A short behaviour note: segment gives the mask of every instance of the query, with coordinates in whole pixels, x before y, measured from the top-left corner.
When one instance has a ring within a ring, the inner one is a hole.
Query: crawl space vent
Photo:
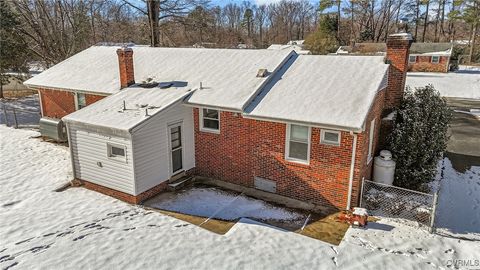
[[[254,187],[257,189],[273,193],[276,193],[276,182],[275,182],[271,180],[260,177],[254,177]]]

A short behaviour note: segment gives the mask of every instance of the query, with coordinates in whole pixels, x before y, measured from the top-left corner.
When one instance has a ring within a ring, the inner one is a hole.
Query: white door
[[[182,141],[183,143],[182,134],[182,126],[181,122],[176,124],[172,125],[169,126],[170,152],[170,157],[172,169],[172,174],[174,174],[183,170],[183,146]]]

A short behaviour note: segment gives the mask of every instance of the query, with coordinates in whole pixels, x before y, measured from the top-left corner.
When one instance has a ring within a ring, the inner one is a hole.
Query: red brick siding
[[[194,109],[195,128],[196,170],[197,175],[219,179],[248,187],[254,187],[254,175],[276,181],[278,194],[321,205],[331,208],[346,208],[353,138],[348,132],[341,132],[341,146],[334,146],[320,144],[320,128],[312,128],[310,156],[310,165],[304,165],[291,162],[285,160],[286,124],[247,119],[230,112],[221,112],[220,121],[220,134],[203,132],[199,130],[198,109]]]
[[[60,118],[75,111],[75,101],[74,92],[65,91],[48,89],[39,89],[39,92],[42,104],[42,115],[45,117]],[[98,95],[86,94],[86,101],[87,105],[93,104],[95,102],[105,97],[105,96]]]
[[[420,72],[448,72],[448,68],[449,58],[448,56],[441,56],[439,60],[439,63],[432,63],[431,60],[432,56],[417,56],[416,62],[414,63],[409,63],[408,68],[409,71]]]
[[[135,83],[134,76],[133,52],[134,51],[130,48],[122,48],[117,50],[117,54],[119,63],[120,81],[120,87],[123,88],[127,87]]]
[[[84,180],[76,179],[78,181],[86,188],[115,198],[132,204],[139,204],[163,191],[167,188],[167,182],[160,183],[160,184],[136,196],[119,191]]]

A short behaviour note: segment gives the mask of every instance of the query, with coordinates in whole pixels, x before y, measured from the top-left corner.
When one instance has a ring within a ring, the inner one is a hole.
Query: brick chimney
[[[119,64],[120,84],[120,88],[122,89],[127,87],[135,83],[134,75],[133,58],[133,52],[132,48],[124,47],[117,49],[116,53],[117,52]]]
[[[405,88],[406,74],[408,67],[408,60],[410,47],[413,39],[410,33],[399,33],[397,34],[393,34],[388,37],[386,46],[387,48],[386,56],[387,60],[390,64],[388,75],[388,85],[386,94],[385,107],[386,110],[390,110],[401,105]]]

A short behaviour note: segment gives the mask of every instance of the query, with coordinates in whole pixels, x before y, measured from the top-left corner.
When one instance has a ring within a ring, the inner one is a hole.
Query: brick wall
[[[414,63],[409,63],[408,65],[408,69],[409,71],[418,72],[448,72],[449,57],[447,56],[441,56],[439,59],[439,63],[432,63],[431,60],[432,56],[417,56],[416,62]]]
[[[391,109],[400,106],[403,99],[406,77],[406,72],[408,68],[408,59],[410,47],[412,41],[408,37],[391,35],[387,38],[387,49],[386,56],[390,64],[388,75],[388,82],[387,91],[385,99],[385,107]]]
[[[75,101],[74,92],[56,90],[48,89],[39,89],[39,92],[42,104],[42,112],[43,116],[48,117],[55,118],[59,119],[60,118],[75,111]],[[105,97],[105,96],[98,95],[86,94],[86,101],[87,105],[89,105]]]

